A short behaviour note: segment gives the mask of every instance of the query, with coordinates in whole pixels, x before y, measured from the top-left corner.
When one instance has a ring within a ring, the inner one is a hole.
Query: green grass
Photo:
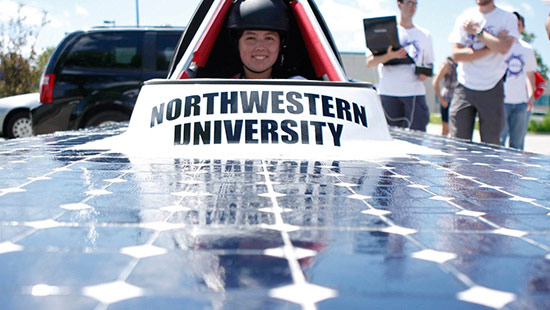
[[[529,123],[529,127],[528,131],[532,132],[545,133],[549,133],[550,131],[550,113],[545,116],[545,118],[541,121],[537,121],[531,120]]]
[[[546,133],[550,133],[550,114],[547,114],[543,120],[541,121],[536,121],[532,120],[529,122],[529,126],[528,131],[531,132]],[[440,124],[442,123],[441,118],[438,114],[431,114],[430,117],[430,123],[435,124]],[[479,130],[479,122],[476,122],[475,127],[476,130]]]
[[[432,113],[431,115],[430,113],[430,123],[435,124],[442,124],[442,121],[440,116],[438,113],[437,115]]]
[[[438,114],[432,114],[434,113],[430,114],[430,123],[435,124],[442,124],[441,116]],[[476,121],[475,125],[475,129],[478,130],[479,130],[479,122]]]

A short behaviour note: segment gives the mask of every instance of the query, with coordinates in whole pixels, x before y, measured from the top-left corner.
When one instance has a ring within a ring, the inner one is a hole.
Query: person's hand
[[[535,102],[534,96],[531,96],[528,101],[527,104],[527,111],[530,112],[531,112],[534,106],[534,100]]]
[[[500,39],[503,39],[507,37],[509,33],[509,31],[507,30],[502,30],[502,31],[498,33],[497,37]]]
[[[387,54],[390,60],[392,59],[399,58],[405,58],[407,57],[407,53],[405,49],[403,48],[401,48],[395,51],[393,50],[393,46],[390,45],[387,50]]]
[[[467,20],[469,21],[464,22],[463,26],[466,32],[472,35],[476,35],[482,29],[480,25],[472,20]]]
[[[448,101],[444,99],[440,99],[440,103],[443,108],[447,108],[449,106],[449,102]]]
[[[423,82],[424,81],[428,78],[428,76],[424,74],[418,74],[417,76],[419,80]]]

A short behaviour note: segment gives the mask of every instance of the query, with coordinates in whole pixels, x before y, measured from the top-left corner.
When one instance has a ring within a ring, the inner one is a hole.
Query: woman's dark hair
[[[524,26],[525,26],[525,20],[524,18],[519,12],[515,11],[513,13],[517,18],[520,22],[521,21]]]

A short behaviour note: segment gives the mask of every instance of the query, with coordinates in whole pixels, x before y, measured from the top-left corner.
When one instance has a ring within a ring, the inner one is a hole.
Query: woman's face
[[[271,78],[272,68],[278,57],[280,49],[280,37],[277,31],[255,30],[245,30],[240,38],[238,42],[240,57],[244,67],[246,78]]]

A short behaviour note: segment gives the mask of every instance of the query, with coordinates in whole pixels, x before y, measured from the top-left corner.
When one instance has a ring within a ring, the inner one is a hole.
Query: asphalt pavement
[[[541,154],[550,155],[550,134],[545,134],[533,133],[529,132],[526,137],[525,144],[525,151],[535,153]],[[428,125],[427,132],[436,135],[441,134],[441,130],[442,126],[439,124],[435,124],[431,123]],[[473,141],[476,142],[480,142],[479,130],[475,130]]]

